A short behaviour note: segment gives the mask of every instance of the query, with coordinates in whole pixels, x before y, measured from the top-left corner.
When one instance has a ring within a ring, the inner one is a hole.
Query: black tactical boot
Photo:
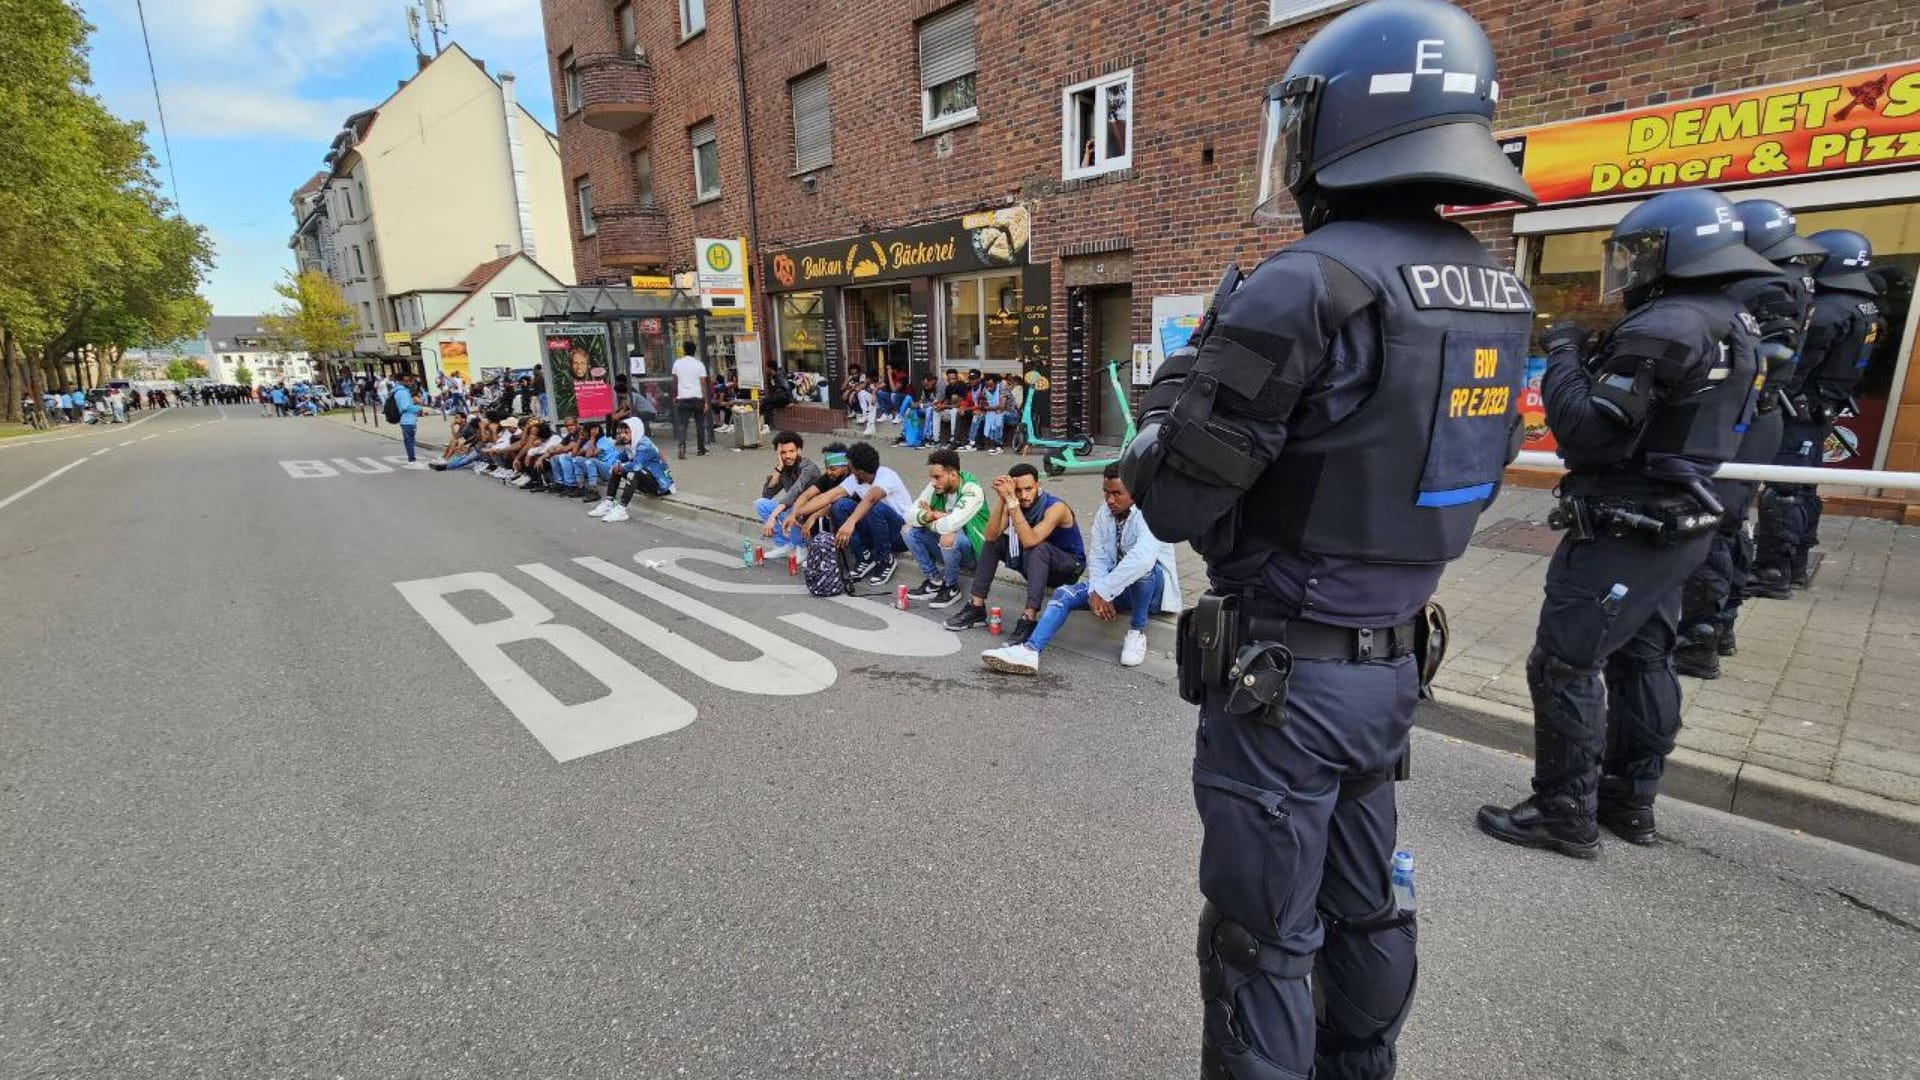
[[[1735,633],[1735,623],[1730,620],[1718,624],[1716,635],[1716,652],[1719,657],[1731,657],[1737,655],[1737,645]]]
[[[1597,858],[1601,850],[1598,828],[1594,818],[1588,815],[1576,799],[1565,795],[1534,795],[1510,809],[1486,804],[1477,813],[1477,824],[1482,831],[1502,841],[1523,847],[1544,849],[1581,859]]]
[[[1599,784],[1598,823],[1621,839],[1633,844],[1645,846],[1655,843],[1654,795],[1636,794],[1630,781],[1617,777],[1603,777]]]
[[[1721,673],[1717,648],[1717,632],[1713,624],[1699,623],[1686,628],[1680,633],[1673,656],[1674,670],[1679,674],[1709,680],[1718,679]]]
[[[1769,567],[1755,571],[1747,586],[1746,597],[1751,598],[1786,599],[1791,597],[1791,588],[1786,569],[1777,567]]]

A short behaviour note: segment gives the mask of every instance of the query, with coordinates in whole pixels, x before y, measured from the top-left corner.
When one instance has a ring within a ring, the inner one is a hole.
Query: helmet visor
[[[1261,145],[1257,165],[1260,184],[1253,216],[1259,220],[1278,220],[1291,216],[1291,209],[1282,201],[1304,181],[1309,158],[1312,125],[1321,79],[1313,76],[1296,76],[1269,89],[1263,100]]]
[[[1661,278],[1666,246],[1666,231],[1655,229],[1611,237],[1603,243],[1602,298],[1611,300],[1628,290],[1643,287]]]

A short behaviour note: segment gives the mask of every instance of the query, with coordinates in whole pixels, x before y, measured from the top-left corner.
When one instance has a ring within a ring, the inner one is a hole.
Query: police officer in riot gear
[[[1208,1080],[1338,1080],[1392,1076],[1397,1035],[1411,1007],[1415,970],[1415,914],[1394,902],[1389,875],[1395,836],[1394,778],[1406,748],[1415,702],[1441,652],[1445,622],[1429,601],[1446,564],[1462,553],[1520,443],[1518,401],[1533,305],[1527,290],[1463,229],[1438,217],[1435,205],[1535,199],[1489,135],[1498,86],[1488,38],[1467,14],[1441,0],[1377,0],[1340,15],[1305,44],[1265,99],[1260,214],[1278,216],[1290,191],[1306,235],[1243,278],[1231,268],[1193,342],[1169,356],[1143,401],[1139,433],[1122,460],[1125,479],[1156,536],[1192,543],[1206,559],[1212,587],[1182,619],[1179,649],[1181,696],[1201,707],[1192,777],[1203,830],[1198,954],[1204,1011],[1202,1076]]]
[[[1723,508],[1706,481],[1735,452],[1758,404],[1760,327],[1744,305],[1722,288],[1732,279],[1779,273],[1741,240],[1745,228],[1730,202],[1710,190],[1658,194],[1624,216],[1605,245],[1604,294],[1623,294],[1627,313],[1590,351],[1586,329],[1561,323],[1542,335],[1549,363],[1542,385],[1547,420],[1569,469],[1552,523],[1567,530],[1550,564],[1527,678],[1535,712],[1535,793],[1514,807],[1483,806],[1476,818],[1482,830],[1503,841],[1591,859],[1601,850],[1596,821],[1631,843],[1654,841],[1653,801],[1680,722],[1680,688],[1672,667],[1682,584],[1705,557]]]
[[[1820,467],[1833,420],[1849,403],[1858,380],[1886,329],[1874,283],[1867,272],[1872,260],[1871,245],[1863,235],[1849,230],[1827,230],[1808,238],[1826,254],[1814,273],[1815,300],[1797,368],[1786,390],[1790,407],[1775,464]],[[1821,505],[1815,485],[1769,483],[1760,499],[1751,595],[1782,599],[1790,595],[1790,587],[1806,587],[1808,552],[1816,544]]]
[[[1778,267],[1777,275],[1736,278],[1725,288],[1728,294],[1744,303],[1759,325],[1762,339],[1758,351],[1765,381],[1751,422],[1743,434],[1733,461],[1756,464],[1771,462],[1779,448],[1784,422],[1781,390],[1789,382],[1813,301],[1813,271],[1825,256],[1825,250],[1797,233],[1795,216],[1784,206],[1771,200],[1755,199],[1734,204],[1746,245]],[[1755,485],[1751,481],[1715,480],[1714,493],[1726,509],[1705,559],[1682,587],[1680,635],[1673,659],[1676,673],[1707,679],[1719,678],[1719,659],[1736,652],[1735,623],[1752,565],[1752,542],[1744,530]]]

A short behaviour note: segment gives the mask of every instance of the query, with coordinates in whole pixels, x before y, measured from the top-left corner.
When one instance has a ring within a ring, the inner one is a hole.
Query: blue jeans
[[[580,487],[597,488],[608,480],[611,474],[612,465],[597,458],[580,459],[576,472]]]
[[[963,532],[956,534],[957,538],[952,546],[942,546],[942,536],[929,527],[919,526],[905,530],[905,545],[912,554],[924,579],[940,582],[951,588],[958,589],[960,569],[972,567],[975,561],[971,542]]]
[[[416,443],[417,425],[401,424],[401,430],[407,461],[412,462],[416,460]]]
[[[906,543],[902,536],[904,518],[883,500],[872,505],[856,526],[848,549],[856,564],[869,558],[881,559],[906,550]],[[830,511],[836,529],[843,525],[858,506],[858,500],[849,496],[837,500]]]
[[[1042,651],[1073,611],[1091,610],[1092,584],[1082,582],[1058,588],[1041,614],[1028,644],[1037,651]],[[1130,613],[1130,629],[1143,632],[1151,614],[1159,605],[1164,585],[1164,572],[1157,564],[1151,571],[1113,599],[1115,609]]]
[[[447,462],[446,466],[447,470],[456,470],[469,467],[473,464],[482,460],[480,454],[476,451],[469,450]]]
[[[776,531],[774,539],[777,543],[796,548],[804,548],[806,541],[798,525],[791,525]],[[771,498],[756,499],[753,508],[755,518],[764,524],[770,515],[783,508]]]

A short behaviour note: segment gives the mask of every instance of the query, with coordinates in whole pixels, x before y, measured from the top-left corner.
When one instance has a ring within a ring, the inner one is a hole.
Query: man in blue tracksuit
[[[400,418],[399,422],[408,463],[416,461],[416,440],[418,419],[421,410],[415,401],[411,386],[412,376],[401,376],[391,391],[395,398]]]

